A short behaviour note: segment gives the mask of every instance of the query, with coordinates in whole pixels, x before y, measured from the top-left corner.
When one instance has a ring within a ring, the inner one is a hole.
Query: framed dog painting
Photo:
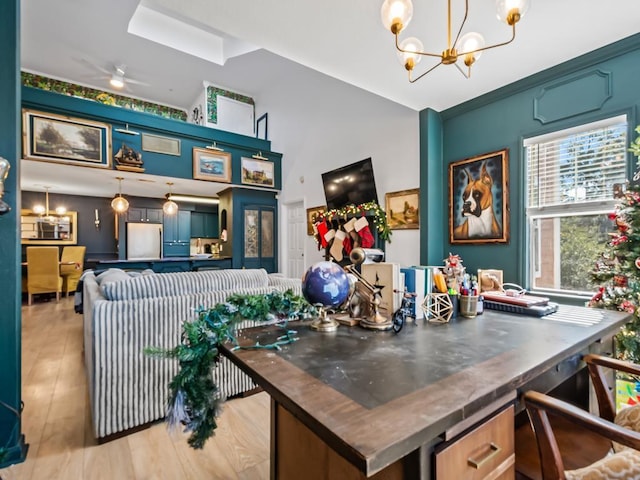
[[[449,164],[449,239],[451,244],[508,243],[509,239],[508,167],[508,148],[500,151],[485,154]]]

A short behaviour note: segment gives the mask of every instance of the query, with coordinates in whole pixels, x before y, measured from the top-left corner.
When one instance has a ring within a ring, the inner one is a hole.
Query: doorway
[[[284,217],[286,220],[285,228],[286,234],[286,244],[284,253],[286,269],[286,276],[292,278],[301,278],[305,270],[304,255],[304,247],[306,232],[306,217],[303,200],[293,203],[285,204],[284,207],[286,211]]]

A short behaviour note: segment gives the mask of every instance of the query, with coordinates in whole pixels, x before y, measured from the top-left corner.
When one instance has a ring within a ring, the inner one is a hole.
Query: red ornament
[[[636,258],[635,263],[634,261],[636,268],[640,269],[640,257]]]
[[[626,276],[622,275],[615,275],[613,279],[615,285],[621,287],[626,287],[628,284],[628,279]]]

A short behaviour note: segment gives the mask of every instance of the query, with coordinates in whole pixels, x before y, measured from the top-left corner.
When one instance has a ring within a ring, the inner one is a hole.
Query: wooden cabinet
[[[164,217],[163,248],[163,256],[168,257],[189,257],[191,230],[191,211],[179,210],[176,215],[168,215]]]
[[[132,222],[140,222],[159,223],[163,223],[163,209],[134,207],[130,207],[127,212],[127,221]]]
[[[436,480],[472,480],[489,478],[494,479],[515,479],[514,421],[514,407],[510,406],[484,422],[458,439],[451,442],[435,454]]]
[[[199,212],[191,212],[191,238],[218,238],[219,233],[218,230],[218,215],[213,213]]]

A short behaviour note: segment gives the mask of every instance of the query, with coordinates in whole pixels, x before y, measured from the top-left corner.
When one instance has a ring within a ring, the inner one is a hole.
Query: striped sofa
[[[181,321],[193,318],[195,309],[202,306],[211,307],[235,293],[250,294],[264,294],[277,290],[293,289],[295,293],[301,294],[301,281],[266,273],[264,269],[248,270],[225,270],[153,274],[127,273],[121,270],[112,269],[97,276],[91,271],[83,274],[83,309],[85,366],[88,379],[91,411],[95,437],[101,439],[165,417],[168,398],[168,384],[178,370],[177,361],[151,358],[142,353],[146,346],[172,348],[180,342]],[[230,397],[255,388],[253,381],[223,356],[213,374],[223,396]],[[248,321],[240,324],[240,328],[254,324]]]

